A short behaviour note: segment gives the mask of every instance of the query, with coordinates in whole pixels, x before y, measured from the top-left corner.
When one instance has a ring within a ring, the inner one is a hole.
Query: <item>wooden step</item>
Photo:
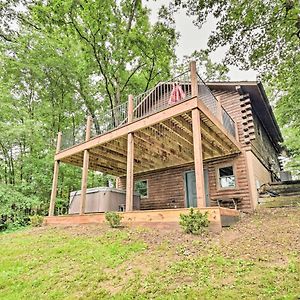
[[[300,195],[294,195],[292,196],[288,196],[268,197],[259,198],[259,206],[264,207],[272,208],[279,207],[300,207]]]
[[[272,183],[264,185],[260,188],[260,193],[263,194],[267,194],[267,191],[277,193],[281,196],[294,194],[299,195],[300,195],[300,183],[299,181],[295,181],[293,182],[287,182],[289,183],[284,182],[276,183]]]

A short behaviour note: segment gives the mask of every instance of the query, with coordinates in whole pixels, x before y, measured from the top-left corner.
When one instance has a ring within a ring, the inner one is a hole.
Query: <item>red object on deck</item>
[[[185,98],[186,96],[183,90],[180,85],[176,84],[173,84],[173,88],[171,92],[171,93],[168,104],[173,104],[178,102]]]

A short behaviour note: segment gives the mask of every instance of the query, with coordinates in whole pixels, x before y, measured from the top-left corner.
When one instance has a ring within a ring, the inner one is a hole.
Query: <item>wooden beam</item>
[[[111,156],[108,157],[105,151],[101,151],[97,152],[94,148],[93,150],[89,150],[90,156],[90,161],[96,164],[98,163],[112,167],[116,167],[117,168],[126,170],[126,164],[127,166],[126,159],[124,161],[116,159],[112,159],[113,156],[109,155]]]
[[[53,179],[52,186],[51,197],[49,209],[49,216],[53,216],[54,214],[55,205],[57,192],[58,177],[59,169],[59,161],[55,160],[54,164]]]
[[[54,214],[55,205],[57,192],[58,177],[59,169],[59,160],[55,160],[54,165],[53,179],[52,186],[51,196],[50,201],[49,212],[49,216],[53,216]],[[62,133],[60,132],[58,133],[56,149],[56,154],[59,153],[61,145]]]
[[[176,149],[177,145],[176,140],[170,136],[168,132],[163,132],[165,133],[160,132],[159,128],[155,128],[153,125],[152,127],[148,129],[144,129],[141,134],[145,134],[148,138],[148,141],[150,141],[154,147],[159,148],[162,152],[162,158],[169,158],[174,157],[178,160],[183,160],[183,161],[187,158],[192,156],[192,152],[190,153],[187,151],[193,146],[177,148]],[[156,132],[162,136],[153,136],[154,132]],[[151,128],[152,130],[152,135],[151,132]]]
[[[194,145],[194,157],[195,171],[196,187],[197,203],[197,207],[206,207],[204,181],[203,160],[202,153],[201,128],[200,123],[200,111],[197,109],[193,109],[192,112],[193,137]]]
[[[206,125],[202,119],[201,121],[201,126],[202,140],[203,144],[217,155],[222,155],[227,154],[227,152],[232,148],[214,132],[213,129],[209,128],[207,124]],[[189,119],[192,124],[192,119],[189,115],[185,114],[187,124]]]
[[[86,129],[86,133],[85,140],[86,142],[90,140],[91,134],[92,121],[92,117],[90,116],[88,116],[87,119]]]
[[[162,122],[163,127],[164,126],[175,135],[177,136],[177,139],[184,140],[191,145],[193,144],[193,140],[191,136],[190,138],[190,135],[187,135],[185,131],[181,128],[177,126],[176,125],[174,121],[173,123],[171,119],[169,120],[165,120],[167,121]]]
[[[79,214],[82,215],[85,213],[86,198],[87,184],[88,177],[89,159],[89,150],[84,150],[83,162],[82,173],[81,192]],[[90,138],[91,132],[92,120],[91,116],[88,116],[87,120],[86,131],[86,142],[88,142]]]
[[[245,161],[248,182],[249,192],[250,199],[251,209],[255,209],[258,203],[258,194],[255,181],[255,174],[253,166],[253,155],[252,151],[244,151]]]
[[[198,101],[197,104],[198,108],[213,125],[217,128],[218,132],[218,133],[215,134],[223,134],[224,137],[226,137],[226,140],[229,140],[231,144],[231,148],[234,149],[235,149],[239,152],[241,152],[242,146],[236,139],[229,134],[227,132],[225,128],[222,123],[218,120],[218,118],[214,116],[211,112],[205,105],[202,101]]]
[[[86,196],[87,186],[88,175],[89,159],[89,150],[84,150],[83,164],[82,169],[82,173],[81,190],[80,205],[79,214],[82,215],[85,213]]]
[[[187,135],[192,137],[193,136],[192,129],[192,121],[191,117],[185,114],[183,115],[172,118],[172,122],[176,123],[185,133],[184,135],[187,136]],[[223,155],[224,153],[218,148],[211,144],[211,142],[205,138],[204,134],[202,137],[202,142],[203,154],[205,159],[208,159],[212,157],[216,154],[217,155]]]
[[[129,95],[128,98],[128,123],[132,123],[133,121],[134,112],[134,108],[133,95]]]
[[[133,133],[129,133],[128,136],[127,160],[127,164],[126,183],[126,211],[132,211],[133,209],[133,204],[134,184],[133,174],[134,160],[134,138]]]
[[[224,142],[224,147],[223,145],[220,141],[220,140],[211,135],[209,131],[202,121],[201,124],[202,139],[206,144],[206,145],[218,155],[224,155],[229,153],[230,149],[230,148],[225,147],[226,144]]]
[[[134,136],[133,132],[129,132],[127,138],[127,162],[126,183],[126,211],[128,212],[133,210],[134,185],[134,176],[133,178],[134,172]],[[128,122],[132,123],[133,119],[134,112],[133,97],[132,95],[129,95],[128,100]]]
[[[191,61],[190,64],[190,69],[191,85],[191,89],[192,97],[198,96],[198,83],[197,76],[196,63],[195,61]]]
[[[60,152],[56,155],[56,159],[59,160],[65,157],[84,151],[85,149],[89,149],[118,138],[126,135],[130,132],[134,132],[158,123],[162,121],[170,118],[170,116],[176,116],[197,107],[199,101],[195,98],[192,98],[187,101],[178,103],[167,108],[155,114],[149,116],[142,119],[137,120],[127,125],[127,124],[121,127],[107,133],[96,137],[91,139],[90,141],[79,144],[73,147]]]
[[[140,168],[144,165],[154,166],[155,162],[153,161],[152,156],[147,156],[147,157],[143,154],[147,153],[151,150],[145,147],[138,147],[139,145],[135,135],[135,146],[136,144],[135,151],[134,165],[135,169],[136,167]],[[126,155],[127,149],[127,138],[121,138],[115,143],[114,141],[104,144],[104,147],[112,150],[123,155],[126,163],[127,159]],[[143,161],[139,158],[142,154],[143,156]]]

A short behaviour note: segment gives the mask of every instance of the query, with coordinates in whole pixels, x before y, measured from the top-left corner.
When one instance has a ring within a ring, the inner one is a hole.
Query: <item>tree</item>
[[[82,138],[86,115],[91,114],[94,120],[94,131],[99,133],[104,119],[108,117],[115,125],[119,121],[114,114],[116,107],[127,101],[128,94],[138,94],[153,86],[159,81],[168,77],[171,63],[175,56],[174,51],[177,36],[173,24],[162,15],[156,24],[151,25],[149,21],[149,12],[139,0],[127,0],[117,1],[109,0],[99,1],[59,0],[43,1],[3,0],[0,5],[0,46],[1,50],[0,59],[0,107],[0,183],[9,184],[9,189],[14,189],[28,196],[35,196],[45,211],[49,200],[50,195],[55,142],[58,130],[63,132],[63,143],[68,142],[65,147]],[[80,189],[81,169],[62,164],[59,177],[58,198],[63,199],[62,206],[68,204],[69,191]],[[106,184],[111,177],[92,172],[89,177],[89,185]],[[69,141],[66,134],[67,130],[71,132]]]
[[[285,144],[289,149],[294,160],[293,165],[299,169],[300,153],[300,143],[297,137],[300,133],[299,117],[300,70],[299,66],[300,56],[300,2],[292,0],[262,0],[244,1],[232,0],[228,1],[218,0],[205,1],[179,0],[172,0],[169,9],[171,13],[181,8],[185,8],[188,15],[196,17],[195,24],[200,28],[206,22],[208,17],[213,17],[217,19],[216,30],[210,35],[208,43],[209,50],[213,51],[219,46],[228,46],[225,59],[226,63],[247,69],[252,68],[261,73],[261,79],[267,83],[271,101],[276,107],[275,111],[285,137]]]
[[[187,66],[190,61],[196,61],[197,63],[197,70],[199,74],[199,75],[203,81],[218,81],[227,80],[229,79],[228,75],[229,69],[224,63],[214,63],[209,56],[209,51],[207,50],[201,50],[197,51],[197,50],[190,55],[185,56],[182,61],[183,62],[179,65],[179,69],[183,69]]]

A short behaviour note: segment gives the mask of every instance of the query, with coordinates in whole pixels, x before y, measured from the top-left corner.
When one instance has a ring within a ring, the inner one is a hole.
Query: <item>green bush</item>
[[[106,220],[112,228],[116,228],[121,226],[121,221],[122,217],[118,214],[115,212],[106,212],[105,215]]]
[[[10,229],[15,229],[24,226],[28,225],[29,221],[29,216],[35,211],[38,206],[38,199],[35,197],[27,197],[18,191],[17,191],[15,187],[11,185],[0,184],[0,231]]]
[[[29,224],[34,227],[38,227],[42,226],[44,217],[39,215],[32,215],[34,216],[30,216],[30,220]]]
[[[209,224],[208,215],[208,211],[203,214],[197,210],[193,210],[195,209],[191,208],[189,214],[180,214],[180,224],[183,229],[186,233],[196,234],[200,234],[204,232],[206,228]]]

